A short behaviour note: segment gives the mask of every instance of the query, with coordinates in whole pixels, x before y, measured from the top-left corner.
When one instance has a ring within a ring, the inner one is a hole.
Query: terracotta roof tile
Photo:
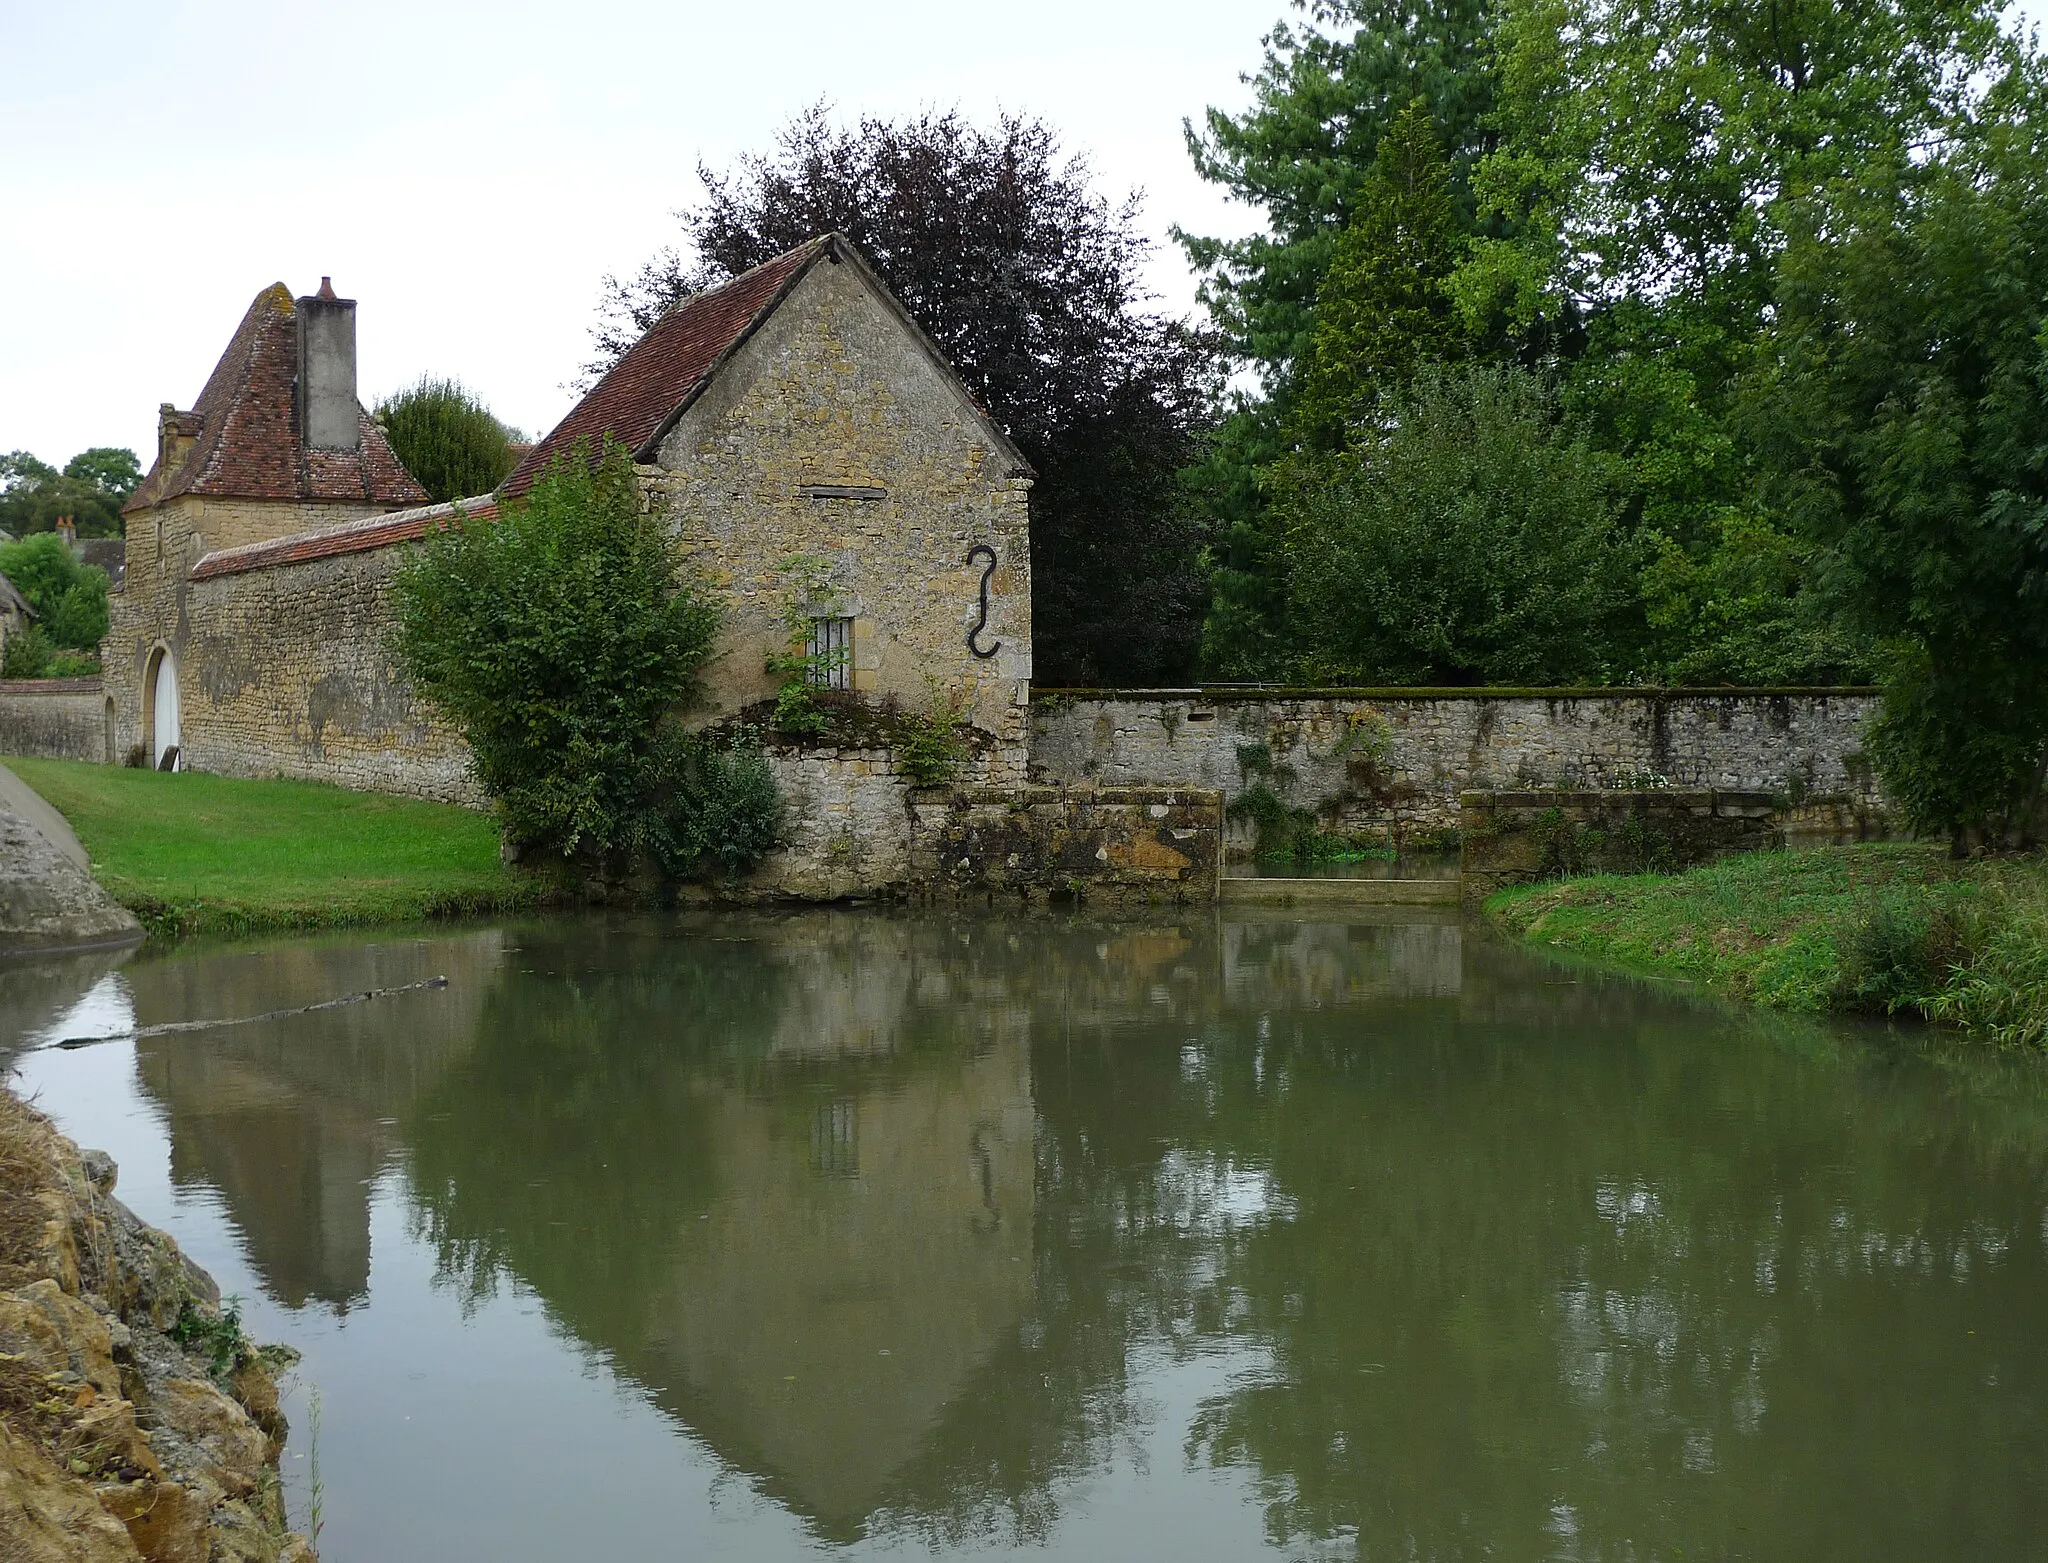
[[[189,578],[195,581],[374,550],[418,540],[436,526],[449,520],[459,508],[468,520],[494,520],[499,512],[495,497],[487,496],[421,507],[207,553],[193,565]]]
[[[281,282],[257,294],[191,412],[177,414],[180,433],[194,439],[184,456],[167,471],[160,457],[123,509],[131,513],[185,494],[236,498],[330,500],[389,505],[417,505],[428,499],[367,413],[361,413],[362,448],[354,452],[306,451],[300,447],[294,401],[298,350],[293,299]]]
[[[721,287],[690,298],[659,319],[545,438],[525,454],[501,490],[510,497],[526,492],[555,454],[566,453],[581,439],[596,453],[606,433],[644,459],[649,443],[709,379],[721,363],[818,257],[839,241],[829,234],[762,264]]]

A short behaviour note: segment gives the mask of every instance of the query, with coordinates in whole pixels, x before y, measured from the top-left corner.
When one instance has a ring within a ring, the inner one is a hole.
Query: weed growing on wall
[[[710,652],[718,619],[705,586],[684,569],[657,518],[644,513],[630,455],[608,439],[595,463],[584,445],[552,463],[522,504],[507,506],[495,522],[456,521],[431,535],[399,566],[393,650],[420,692],[457,726],[470,746],[477,777],[497,805],[510,840],[524,849],[598,862],[645,839],[658,778],[657,737],[666,717],[693,694],[697,674]]]
[[[920,786],[940,786],[953,780],[967,756],[967,744],[961,732],[962,716],[955,705],[938,697],[935,689],[932,711],[908,714],[899,718],[900,739],[896,747],[896,758],[901,770]]]

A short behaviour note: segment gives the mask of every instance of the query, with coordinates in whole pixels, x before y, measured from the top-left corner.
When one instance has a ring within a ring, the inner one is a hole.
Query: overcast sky
[[[0,0],[0,453],[24,448],[58,464],[87,445],[129,445],[149,464],[160,401],[189,408],[253,295],[275,280],[309,293],[324,273],[359,304],[359,389],[367,403],[426,372],[457,374],[510,423],[543,432],[568,408],[604,274],[630,271],[676,233],[671,211],[696,197],[695,165],[766,147],[779,124],[822,95],[847,116],[957,106],[979,120],[1008,108],[1041,115],[1093,161],[1108,191],[1145,190],[1147,227],[1241,232],[1256,221],[1193,177],[1181,142],[1181,119],[1248,99],[1240,80],[1286,0],[1044,0],[1000,7],[953,0],[784,0],[771,4],[364,0],[329,5],[247,0]],[[1177,309],[1191,306],[1192,286],[1175,250],[1162,242],[1153,282]]]
[[[676,233],[671,211],[697,197],[697,160],[724,167],[821,96],[847,117],[956,106],[984,122],[1006,108],[1041,115],[1091,159],[1107,192],[1142,188],[1157,250],[1151,281],[1172,308],[1191,308],[1192,284],[1166,229],[1243,233],[1258,221],[1192,175],[1180,123],[1210,104],[1241,108],[1262,35],[1288,8],[1285,0],[1042,0],[994,7],[965,0],[786,0],[708,5],[698,0],[349,0],[328,6],[296,0],[0,0],[0,452],[26,448],[55,463],[92,444],[130,445],[149,463],[159,402],[190,406],[252,296],[276,280],[303,294],[327,274],[359,304],[359,389],[367,402],[428,372],[460,376],[509,422],[542,433],[568,408],[604,274],[630,271]]]

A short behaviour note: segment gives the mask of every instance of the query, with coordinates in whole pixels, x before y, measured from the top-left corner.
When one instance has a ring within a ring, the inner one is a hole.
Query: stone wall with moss
[[[1789,798],[1835,796],[1868,813],[1883,803],[1862,745],[1880,697],[1869,690],[1385,690],[1277,692],[1190,689],[1171,691],[1038,693],[1032,705],[1031,759],[1034,778],[1048,782],[1202,787],[1219,790],[1235,805],[1231,847],[1248,849],[1258,805],[1300,811],[1324,831],[1418,843],[1456,830],[1462,791],[1487,788],[1607,788],[1635,783],[1768,792]]]
[[[911,861],[915,881],[923,893],[955,897],[1044,902],[1064,897],[1091,902],[1208,901],[1215,898],[1222,854],[1223,802],[1219,793],[1197,789],[1052,787],[966,787],[917,795]]]
[[[1545,879],[1604,873],[1670,873],[1732,853],[1785,845],[1787,805],[1782,794],[1702,789],[1630,789],[1594,791],[1467,791],[1461,798],[1461,877],[1464,900],[1474,903],[1507,886]]]

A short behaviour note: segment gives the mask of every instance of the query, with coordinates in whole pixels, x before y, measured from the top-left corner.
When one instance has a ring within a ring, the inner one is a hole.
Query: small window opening
[[[848,691],[852,686],[851,677],[853,622],[851,618],[819,618],[812,620],[806,648],[807,682],[816,687]]]

